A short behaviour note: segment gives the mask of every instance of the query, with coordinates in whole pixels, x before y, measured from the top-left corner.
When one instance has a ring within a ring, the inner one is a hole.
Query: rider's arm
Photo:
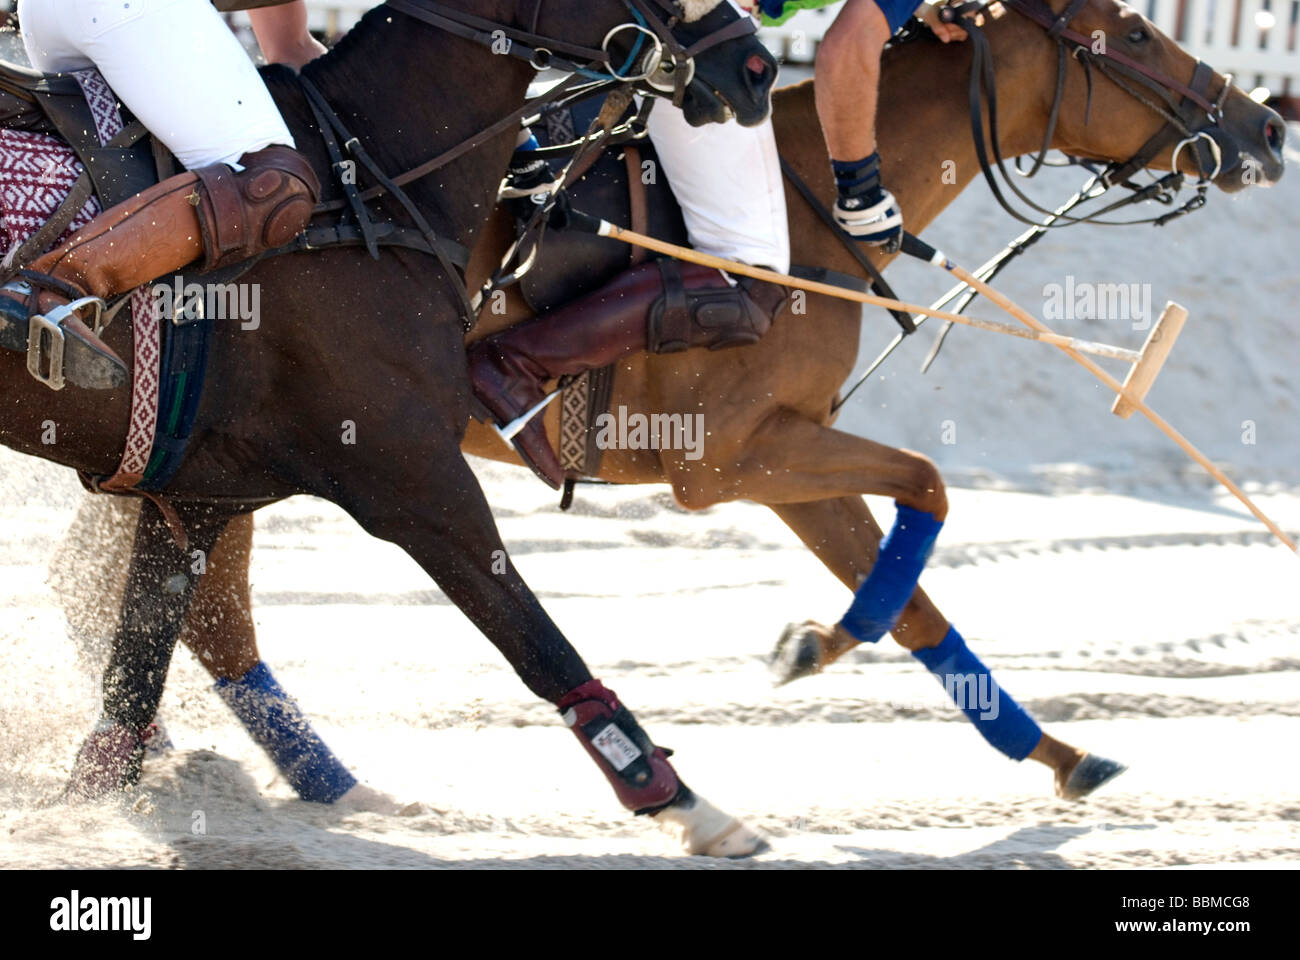
[[[248,15],[253,29],[266,60],[271,63],[284,63],[296,69],[325,52],[326,48],[311,36],[307,28],[307,12],[304,0],[249,10]]]

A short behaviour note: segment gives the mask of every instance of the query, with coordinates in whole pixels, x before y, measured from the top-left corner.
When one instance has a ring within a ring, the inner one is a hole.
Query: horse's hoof
[[[1126,765],[1092,754],[1086,754],[1071,772],[1063,787],[1058,789],[1058,795],[1067,800],[1079,800],[1089,795],[1127,770]]]
[[[701,797],[687,790],[687,796],[652,815],[657,823],[678,837],[686,854],[734,859],[743,858],[766,852],[771,847],[764,838],[741,820],[723,812]]]
[[[819,673],[823,669],[822,656],[823,645],[827,639],[827,629],[819,623],[810,620],[799,624],[788,624],[783,631],[769,661],[776,685],[780,686],[801,678]]]
[[[138,782],[145,748],[140,732],[124,723],[102,718],[80,748],[63,799],[70,801],[99,799]]]

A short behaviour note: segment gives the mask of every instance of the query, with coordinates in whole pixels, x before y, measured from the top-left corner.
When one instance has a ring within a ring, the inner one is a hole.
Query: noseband
[[[1190,85],[1175,79],[1105,45],[1095,52],[1093,38],[1069,27],[1072,21],[1090,0],[1072,0],[1059,16],[1042,0],[1001,0],[1003,6],[1040,25],[1057,44],[1058,65],[1056,88],[1042,145],[1029,172],[1016,171],[1030,178],[1042,168],[1056,130],[1063,101],[1069,55],[1083,65],[1088,86],[1084,124],[1090,119],[1094,69],[1165,119],[1161,128],[1127,161],[1111,163],[1096,178],[1103,192],[1114,185],[1124,185],[1132,194],[1084,217],[1040,206],[1017,187],[1007,168],[1000,148],[994,66],[990,43],[975,18],[992,4],[985,2],[966,2],[941,8],[941,19],[965,28],[974,45],[970,89],[971,125],[982,172],[1000,206],[1019,221],[1039,228],[1060,227],[1086,222],[1102,225],[1159,224],[1205,205],[1209,183],[1223,170],[1221,147],[1209,132],[1221,126],[1223,104],[1231,87],[1231,77],[1226,78],[1216,100],[1211,101],[1209,87],[1214,76],[1212,68],[1198,59]],[[1186,179],[1176,166],[1183,150],[1190,147],[1198,170],[1197,193],[1177,210],[1159,217],[1127,221],[1101,220],[1101,215],[1148,198],[1171,204]],[[1172,171],[1145,187],[1129,181],[1170,145],[1174,147]],[[1049,218],[1043,223],[1016,210],[1004,195],[993,171],[994,165],[1018,200]],[[982,108],[986,102],[992,159],[985,143]]]

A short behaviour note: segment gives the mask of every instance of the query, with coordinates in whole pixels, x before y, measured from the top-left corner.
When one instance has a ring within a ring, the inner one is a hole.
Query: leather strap
[[[223,162],[193,170],[206,192],[206,201],[211,207],[212,217],[199,217],[201,223],[211,235],[204,237],[205,267],[209,268],[245,247],[249,240],[244,201],[233,170]]]
[[[780,162],[783,174],[795,188],[828,228],[834,233],[871,279],[871,286],[879,296],[895,300],[899,299],[874,263],[863,250],[861,245],[836,222],[833,215],[785,159],[781,157]],[[905,311],[889,309],[891,315],[906,335],[916,331],[915,320]]]
[[[629,145],[624,148],[624,159],[627,172],[630,212],[630,224],[633,231],[644,234],[648,233],[648,206],[645,185],[641,177],[641,154],[637,147]],[[629,267],[634,267],[645,261],[647,254],[645,248],[630,244]]]
[[[650,352],[658,354],[677,352],[687,349],[690,341],[691,317],[685,289],[677,261],[662,258],[657,263],[664,291],[657,307],[657,322],[654,326],[654,342],[649,345]]]

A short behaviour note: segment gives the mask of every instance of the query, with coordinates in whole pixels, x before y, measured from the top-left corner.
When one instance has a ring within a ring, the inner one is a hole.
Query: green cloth
[[[833,5],[842,1],[840,0],[785,0],[783,13],[777,18],[772,18],[764,13],[761,17],[762,26],[779,26],[801,11],[815,9]]]

